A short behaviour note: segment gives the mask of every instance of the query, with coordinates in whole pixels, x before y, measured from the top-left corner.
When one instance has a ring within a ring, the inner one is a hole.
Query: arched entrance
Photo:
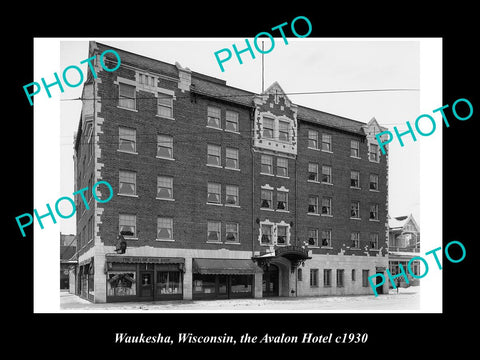
[[[278,266],[271,264],[267,264],[263,266],[263,272],[262,285],[263,297],[274,297],[279,296],[279,274],[280,274]]]

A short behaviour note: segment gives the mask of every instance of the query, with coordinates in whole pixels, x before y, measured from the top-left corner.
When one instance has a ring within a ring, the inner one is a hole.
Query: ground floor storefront
[[[92,252],[79,261],[76,271],[77,294],[84,299],[97,303],[191,300],[212,300],[252,298],[291,297],[330,295],[356,295],[373,293],[367,278],[376,273],[383,273],[388,267],[387,257],[373,256],[317,255],[305,250],[293,247],[284,247],[273,252],[256,254],[252,256],[251,252],[219,251],[202,251],[175,249],[161,253],[157,250],[145,249],[132,255],[118,254],[111,252]],[[381,287],[377,288],[378,293],[388,293],[388,281]]]

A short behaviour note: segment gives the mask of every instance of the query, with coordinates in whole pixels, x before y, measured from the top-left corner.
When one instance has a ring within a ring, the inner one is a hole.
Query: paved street
[[[398,295],[395,290],[390,290],[390,294],[377,296],[371,295],[351,296],[305,297],[300,298],[286,297],[259,299],[245,299],[202,301],[187,301],[145,302],[94,304],[66,292],[61,292],[60,310],[71,312],[83,311],[104,312],[137,312],[141,311],[166,312],[274,312],[296,311],[318,312],[383,311],[415,311],[420,309],[420,287],[401,288]]]

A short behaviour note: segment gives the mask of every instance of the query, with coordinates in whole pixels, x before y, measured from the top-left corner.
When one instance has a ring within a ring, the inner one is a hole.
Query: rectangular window
[[[119,83],[119,106],[122,107],[130,109],[136,109],[136,87],[134,86],[122,83]]]
[[[356,281],[356,273],[355,269],[352,269],[351,272],[351,277],[352,281]]]
[[[235,185],[226,185],[226,204],[229,205],[234,205],[238,206],[239,204],[239,187]]]
[[[221,147],[216,145],[208,144],[207,147],[207,164],[217,166],[221,166]]]
[[[379,161],[378,146],[379,145],[371,143],[370,145],[369,143],[369,160],[374,162],[378,162]]]
[[[225,129],[229,131],[236,132],[240,131],[239,130],[238,119],[238,113],[236,112],[226,110],[226,125]]]
[[[136,195],[136,174],[135,172],[127,171],[119,171],[119,193],[125,195]]]
[[[229,242],[233,242],[237,243],[239,242],[238,225],[239,227],[238,223],[231,223],[227,222],[226,225],[226,241]]]
[[[324,215],[332,215],[331,203],[332,199],[329,197],[323,197],[322,200],[322,210],[321,214]]]
[[[272,235],[273,225],[263,224],[261,226],[261,243],[264,244],[272,244]]]
[[[322,167],[322,183],[332,184],[332,170],[331,166],[327,166],[325,165],[323,166]]]
[[[277,176],[289,177],[288,176],[288,160],[287,158],[279,157],[277,159]]]
[[[265,174],[273,174],[273,157],[269,155],[261,155],[261,172]]]
[[[279,210],[283,210],[288,211],[288,192],[278,191],[277,194],[277,209]]]
[[[352,232],[351,235],[351,248],[360,248],[360,233],[358,232]]]
[[[310,269],[310,287],[318,287],[318,274],[319,270],[317,269]]]
[[[157,157],[172,159],[173,157],[173,137],[166,135],[158,135],[157,138]]]
[[[332,136],[328,134],[322,134],[322,150],[325,151],[331,152],[332,150]]]
[[[316,229],[310,228],[308,231],[308,245],[311,246],[318,246],[318,229]]]
[[[331,246],[331,230],[323,230],[322,233],[322,246],[332,247]]]
[[[207,126],[217,128],[221,128],[221,124],[220,109],[215,107],[210,107],[210,105],[207,109]]]
[[[378,233],[371,233],[370,236],[370,248],[373,249],[378,249]]]
[[[277,228],[277,244],[282,245],[288,245],[287,240],[287,235],[288,227],[286,226],[282,226],[278,225]]]
[[[370,174],[370,190],[377,190],[378,192],[379,188],[378,183],[379,179],[378,175],[374,174]]]
[[[273,198],[273,190],[263,189],[261,191],[261,208],[266,208],[271,209],[273,208],[272,204]]]
[[[369,270],[362,270],[362,286],[365,287],[369,287],[369,283],[368,279],[369,275]]]
[[[239,169],[239,154],[238,149],[232,148],[228,148],[227,146],[226,151],[226,168]]]
[[[157,198],[166,199],[173,199],[173,177],[159,176],[157,178]]]
[[[162,295],[178,294],[182,294],[182,282],[181,278],[182,276],[179,271],[157,271],[156,284],[157,294]]]
[[[282,141],[288,142],[289,140],[289,122],[279,121],[279,140]]]
[[[318,181],[318,164],[314,163],[309,163],[308,166],[308,180],[313,181]]]
[[[360,142],[357,140],[351,140],[351,157],[354,157],[359,158],[360,156],[359,150]]]
[[[212,241],[216,242],[221,241],[220,235],[221,227],[221,222],[213,221],[208,221],[207,228],[207,241]]]
[[[274,133],[274,119],[269,118],[264,116],[263,119],[263,138],[266,138],[273,139]]]
[[[131,152],[136,152],[136,130],[134,129],[127,128],[123,127],[119,127],[119,150]]]
[[[157,114],[164,117],[173,118],[173,97],[170,95],[159,93],[158,96],[157,110]]]
[[[173,239],[173,219],[169,217],[158,217],[157,220],[157,237],[158,239],[171,240]]]
[[[351,180],[350,187],[355,188],[360,188],[360,173],[357,171],[351,171]]]
[[[210,203],[220,204],[221,202],[221,185],[218,183],[208,183],[208,189],[207,202]]]
[[[308,130],[308,147],[314,149],[318,149],[318,132],[313,130]]]
[[[360,204],[358,201],[354,201],[352,202],[351,203],[351,212],[350,217],[353,218],[360,219],[360,211],[359,206],[360,208]]]
[[[371,204],[370,206],[370,210],[369,219],[372,220],[377,220],[379,219],[378,212],[378,204]]]
[[[318,214],[318,196],[311,195],[309,196],[308,209],[308,213],[314,214]]]
[[[136,215],[126,214],[119,214],[119,233],[126,237],[136,237]]]
[[[324,269],[324,287],[331,287],[331,276],[332,272],[331,269]]]
[[[298,281],[302,281],[303,275],[302,269],[300,268],[298,268],[297,271],[297,279]]]
[[[344,269],[337,269],[336,274],[336,286],[339,287],[344,287]]]

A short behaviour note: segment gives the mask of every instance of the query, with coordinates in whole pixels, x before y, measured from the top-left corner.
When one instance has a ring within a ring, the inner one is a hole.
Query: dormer
[[[272,85],[259,95],[256,95],[253,100],[255,107],[254,130],[254,146],[262,149],[289,154],[295,156],[297,152],[297,106],[292,103],[278,83],[274,82]]]
[[[369,161],[374,162],[379,162],[380,160],[381,152],[375,135],[382,132],[386,131],[388,129],[379,125],[375,117],[371,117],[373,118],[363,127],[364,132],[366,135],[368,147],[368,157]],[[386,133],[381,138],[382,142],[386,141]],[[383,146],[388,150],[387,145]]]

